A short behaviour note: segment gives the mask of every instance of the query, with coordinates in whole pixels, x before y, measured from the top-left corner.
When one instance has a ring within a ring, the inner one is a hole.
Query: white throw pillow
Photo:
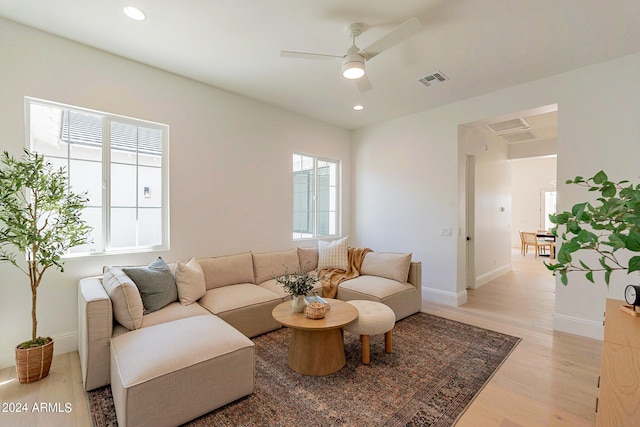
[[[178,261],[175,274],[179,300],[182,305],[189,305],[201,298],[206,294],[206,288],[203,270],[202,269],[199,263],[194,257],[186,263]]]
[[[318,241],[318,269],[335,269],[348,270],[348,247],[347,242],[348,236],[341,239],[330,242],[322,241]]]

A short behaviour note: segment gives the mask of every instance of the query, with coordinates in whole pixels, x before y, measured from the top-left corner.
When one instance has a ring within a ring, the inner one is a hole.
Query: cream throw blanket
[[[368,248],[350,248],[348,250],[348,268],[346,271],[341,269],[321,269],[318,273],[322,286],[322,297],[335,298],[340,283],[346,280],[355,278],[359,276],[361,267],[366,254],[372,250]]]

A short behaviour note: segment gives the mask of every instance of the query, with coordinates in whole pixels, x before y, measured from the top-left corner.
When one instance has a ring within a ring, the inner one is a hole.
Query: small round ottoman
[[[392,330],[395,324],[395,315],[392,309],[384,304],[372,301],[364,300],[345,301],[354,306],[358,311],[358,318],[351,323],[343,327],[344,330],[354,334],[360,335],[361,344],[362,346],[361,354],[362,364],[370,364],[370,335],[385,334],[385,350],[388,354],[392,352]]]

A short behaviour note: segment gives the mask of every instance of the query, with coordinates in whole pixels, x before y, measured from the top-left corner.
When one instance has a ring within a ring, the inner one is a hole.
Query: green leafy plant
[[[89,242],[90,227],[81,219],[81,212],[88,202],[87,194],[75,194],[69,190],[65,168],[56,169],[41,156],[25,149],[22,159],[15,159],[5,151],[0,161],[0,261],[8,261],[28,276],[32,295],[32,340],[21,344],[21,348],[28,348],[51,340],[37,337],[37,292],[44,274],[50,267],[55,266],[60,272],[64,271],[62,257],[72,247]],[[26,265],[16,258],[16,253],[26,255]]]
[[[563,284],[567,286],[568,280],[567,274],[571,272],[584,272],[587,280],[594,283],[594,272],[604,272],[605,283],[609,286],[611,274],[615,271],[621,270],[630,273],[640,270],[640,255],[631,256],[627,261],[621,259],[619,251],[625,249],[633,253],[640,253],[640,184],[634,185],[627,180],[611,182],[605,172],[600,171],[592,177],[585,180],[581,175],[565,183],[586,187],[589,192],[601,193],[596,203],[585,202],[574,205],[571,212],[564,212],[549,216],[555,225],[553,232],[557,237],[560,230],[563,243],[557,252],[556,263],[546,263],[547,268],[560,277]],[[594,251],[598,257],[598,265],[592,266],[588,265],[581,259],[574,261],[577,252],[583,250]]]
[[[302,296],[307,295],[318,281],[317,277],[314,274],[300,270],[289,274],[285,266],[285,275],[275,278],[277,283],[281,284],[285,290],[294,296]]]

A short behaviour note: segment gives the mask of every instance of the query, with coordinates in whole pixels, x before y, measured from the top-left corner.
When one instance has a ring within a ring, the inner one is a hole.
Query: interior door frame
[[[466,153],[465,156],[465,228],[466,232],[465,253],[465,263],[466,269],[465,285],[466,289],[475,289],[476,284],[475,271],[475,242],[474,238],[475,232],[475,155]]]

